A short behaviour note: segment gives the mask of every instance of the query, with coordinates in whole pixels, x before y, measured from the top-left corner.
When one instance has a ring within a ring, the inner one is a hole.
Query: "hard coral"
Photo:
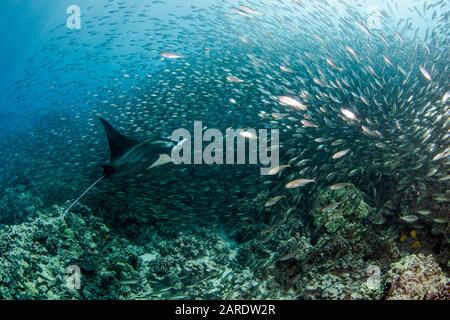
[[[328,233],[334,233],[348,223],[358,223],[368,216],[370,209],[364,199],[364,194],[352,185],[339,190],[324,190],[317,193],[315,202],[311,213],[314,219],[314,224],[319,228],[324,227]]]
[[[390,290],[386,298],[390,300],[414,300],[431,299],[441,293],[445,289],[446,283],[446,277],[432,256],[426,256],[422,254],[417,255],[413,254],[405,257],[397,262],[392,264],[385,281],[391,286]]]

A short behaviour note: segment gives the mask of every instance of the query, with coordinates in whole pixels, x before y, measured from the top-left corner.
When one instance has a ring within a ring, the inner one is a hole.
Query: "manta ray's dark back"
[[[120,133],[108,122],[102,118],[98,118],[102,123],[105,130],[107,136],[110,149],[111,162],[116,160],[120,158],[124,153],[131,149],[139,143],[139,141],[134,140],[127,137]]]

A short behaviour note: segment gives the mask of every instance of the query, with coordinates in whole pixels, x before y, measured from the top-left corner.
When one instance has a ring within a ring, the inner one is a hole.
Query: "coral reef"
[[[193,233],[179,234],[175,239],[161,239],[152,245],[148,245],[145,247],[148,252],[140,256],[140,277],[145,283],[143,292],[136,294],[135,298],[159,299],[163,298],[206,299],[212,299],[240,297],[252,288],[252,273],[239,270],[235,257],[236,249],[228,239],[224,239],[218,235],[203,229]]]
[[[403,237],[399,237],[398,230],[390,226],[371,222],[376,209],[369,206],[363,193],[350,185],[340,190],[317,190],[311,198],[311,206],[300,208],[284,199],[273,206],[265,206],[268,193],[262,192],[252,199],[244,198],[239,205],[240,210],[248,212],[247,218],[242,212],[232,223],[239,223],[241,218],[248,223],[221,228],[215,223],[209,229],[195,225],[182,231],[169,229],[170,222],[163,229],[155,222],[132,220],[131,212],[114,224],[107,218],[108,212],[95,211],[79,203],[67,214],[62,206],[44,208],[41,201],[23,188],[8,189],[0,202],[8,210],[13,211],[9,204],[16,203],[17,208],[26,208],[18,215],[4,214],[15,225],[4,225],[0,233],[0,299],[385,299],[449,299],[449,290],[445,274],[434,258],[444,259],[448,253],[439,251],[433,257],[426,245],[417,249],[428,254],[412,254]],[[68,268],[79,267],[81,286],[77,289],[69,285],[73,274]],[[415,230],[409,236],[415,241],[420,238]],[[425,234],[421,230],[420,239],[425,243]]]
[[[392,265],[386,276],[386,282],[390,285],[390,289],[386,298],[390,300],[413,300],[432,299],[437,297],[442,294],[446,288],[446,276],[442,271],[432,256],[426,256],[422,254],[417,255],[413,254],[405,257]]]
[[[354,224],[360,224],[368,215],[370,211],[370,207],[365,201],[363,193],[357,189],[352,185],[350,185],[345,188],[338,190],[330,190],[330,189],[319,191],[316,196],[311,213],[314,219],[315,226],[319,228],[324,227],[328,233],[336,233],[342,226],[348,230],[353,230],[353,237],[359,228]]]
[[[65,285],[67,267],[81,262],[84,255],[90,254],[98,256],[100,246],[105,243],[109,229],[91,214],[77,215],[70,213],[63,215],[60,208],[54,207],[49,214],[41,214],[31,222],[26,222],[18,225],[6,226],[0,234],[0,298],[7,299],[61,299],[80,298],[80,293],[75,290],[71,290]]]
[[[201,229],[194,233],[180,234],[173,239],[165,239],[157,238],[145,245],[137,245],[115,234],[85,206],[77,205],[72,212],[64,213],[62,208],[55,206],[47,213],[41,213],[34,220],[17,225],[5,227],[0,234],[0,299],[145,299],[178,298],[207,299],[253,297],[251,293],[259,284],[250,271],[239,269],[235,259],[236,248],[231,247],[228,239],[223,239],[218,235]],[[76,265],[81,269],[81,286],[79,290],[66,286],[69,276],[67,268]]]
[[[372,250],[374,239],[367,237],[369,225],[366,220],[372,210],[366,202],[364,194],[353,186],[349,186],[340,190],[319,190],[316,194],[310,214],[313,219],[315,228],[312,233],[316,241],[315,247],[311,258],[314,263],[327,260],[332,257],[331,261],[335,263],[339,263],[339,258],[349,254],[358,256],[362,254],[368,255]]]
[[[264,220],[264,213],[268,212],[271,217],[255,239],[241,245],[237,260],[243,265],[249,265],[251,270],[258,269],[257,275],[261,282],[267,282],[268,286],[275,289],[267,293],[269,297],[279,296],[302,299],[384,299],[389,284],[385,275],[390,265],[410,253],[400,249],[404,245],[399,239],[396,229],[381,223],[371,217],[378,211],[366,203],[366,196],[352,185],[338,190],[327,189],[315,191],[310,210],[300,210],[286,202],[276,207],[264,208],[260,210]],[[442,290],[440,295],[427,296],[427,298],[443,298]],[[422,282],[424,291],[432,283]],[[412,234],[416,237],[416,232]]]
[[[356,276],[350,273],[346,272],[341,274],[335,274],[331,273],[314,275],[310,274],[307,276],[308,280],[307,282],[302,282],[301,287],[298,283],[298,289],[304,298],[313,299],[349,300],[376,299],[380,299],[382,292],[377,282],[373,286],[367,280],[367,275],[363,273],[360,273]]]

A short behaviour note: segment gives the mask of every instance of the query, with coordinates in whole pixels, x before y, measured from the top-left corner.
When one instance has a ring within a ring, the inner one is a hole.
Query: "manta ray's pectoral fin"
[[[161,166],[165,164],[171,163],[172,161],[171,157],[167,154],[159,154],[159,156],[157,160],[150,166],[146,169],[148,170]]]
[[[127,137],[120,133],[110,124],[103,118],[98,118],[102,123],[106,133],[108,140],[110,148],[111,162],[118,159],[129,150],[131,149],[139,143],[139,141],[134,140]]]

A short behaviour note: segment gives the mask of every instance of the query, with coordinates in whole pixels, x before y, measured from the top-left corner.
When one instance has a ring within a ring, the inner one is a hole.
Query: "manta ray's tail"
[[[98,179],[85,190],[70,206],[65,210],[64,214],[65,214],[80,200],[83,196],[99,182],[106,176],[104,175],[103,175]]]

